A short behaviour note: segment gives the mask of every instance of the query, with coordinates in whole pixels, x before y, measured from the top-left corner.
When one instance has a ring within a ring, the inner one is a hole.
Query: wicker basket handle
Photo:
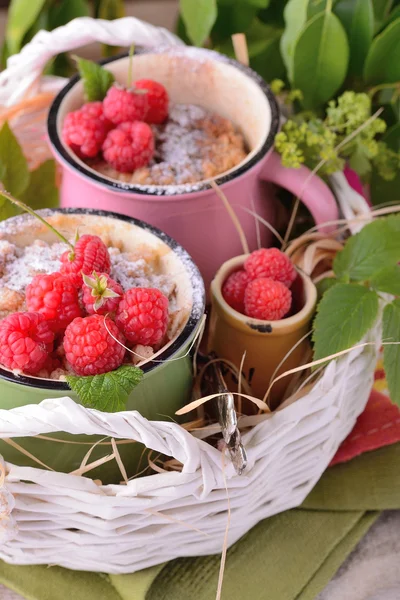
[[[175,422],[163,421],[149,421],[136,411],[109,413],[83,407],[68,397],[61,398],[44,400],[39,404],[26,405],[8,410],[0,409],[0,439],[19,437],[30,437],[63,431],[75,435],[98,435],[118,439],[129,439],[143,444],[149,449],[174,458],[184,464],[183,471],[189,473],[195,472],[200,466],[204,449],[202,444],[188,432]],[[208,454],[220,455],[217,450],[204,444]],[[214,461],[219,465],[218,458]]]
[[[7,67],[0,75],[0,104],[4,106],[10,106],[20,101],[31,88],[35,89],[39,84],[39,80],[46,63],[52,58],[60,53],[76,49],[93,42],[99,42],[110,45],[127,47],[134,43],[149,47],[163,45],[183,45],[182,41],[176,36],[164,28],[156,27],[133,17],[127,17],[111,21],[82,17],[73,20],[66,25],[57,28],[50,32],[42,30],[36,34],[29,44],[23,47],[20,53],[12,56],[8,59]]]

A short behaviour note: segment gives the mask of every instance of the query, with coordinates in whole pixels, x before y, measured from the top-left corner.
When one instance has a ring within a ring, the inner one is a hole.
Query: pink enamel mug
[[[165,85],[173,103],[196,104],[230,119],[244,135],[249,149],[247,157],[234,168],[217,177],[216,182],[221,186],[240,221],[251,251],[257,247],[257,223],[250,210],[274,225],[276,205],[273,183],[283,187],[302,199],[318,225],[338,218],[338,210],[334,196],[327,185],[304,166],[299,169],[283,168],[279,157],[273,150],[274,139],[279,127],[280,115],[276,100],[266,83],[252,70],[231,59],[210,50],[179,46],[154,49],[137,49],[133,58],[134,79],[151,78]],[[239,236],[224,206],[206,180],[196,184],[176,186],[150,186],[126,183],[109,178],[92,169],[77,157],[62,141],[61,133],[63,121],[67,113],[80,107],[83,102],[83,87],[79,77],[75,75],[53,101],[48,120],[48,134],[53,151],[62,168],[61,207],[78,207],[113,211],[139,219],[157,227],[178,241],[191,255],[198,266],[208,286],[219,267],[227,260],[243,253]],[[128,60],[125,56],[111,59],[102,64],[115,75],[117,82],[126,83],[128,71]],[[271,240],[268,229],[261,225],[261,243],[267,246]]]

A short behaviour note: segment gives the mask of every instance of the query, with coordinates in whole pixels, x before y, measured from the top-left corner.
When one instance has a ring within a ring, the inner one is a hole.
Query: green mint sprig
[[[127,365],[124,365],[116,370],[104,374],[84,377],[68,375],[66,378],[68,384],[73,391],[78,395],[84,406],[106,412],[117,412],[126,409],[126,402],[132,390],[142,381],[144,374],[142,370],[136,367]]]
[[[333,266],[335,277],[330,285],[320,285],[320,290],[323,294],[318,306],[313,328],[314,355],[315,361],[352,347],[362,340],[378,318],[380,300],[385,303],[383,314],[383,341],[389,344],[384,346],[384,363],[390,394],[392,401],[400,405],[400,345],[392,344],[400,341],[400,299],[390,301],[383,294],[400,296],[400,214],[376,220],[364,227],[362,231],[348,240],[343,250],[337,254]]]
[[[18,141],[7,122],[5,122],[0,130],[0,179],[4,188],[10,194],[19,198],[31,209],[48,208],[55,208],[58,204],[58,189],[56,185],[56,165],[54,160],[47,160],[32,171],[29,171],[28,164],[21,147]],[[19,213],[21,206],[17,207],[16,203],[8,202],[10,198],[3,195],[0,198],[0,220],[6,219]]]
[[[81,58],[77,56],[72,57],[76,60],[79,72],[83,82],[85,100],[89,102],[94,101],[102,101],[105,97],[109,89],[113,84],[115,80],[114,75],[109,71],[100,65],[92,61]]]

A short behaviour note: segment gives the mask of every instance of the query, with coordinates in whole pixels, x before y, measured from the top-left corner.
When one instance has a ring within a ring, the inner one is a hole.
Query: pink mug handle
[[[307,167],[303,166],[297,169],[284,167],[281,162],[280,156],[275,152],[271,152],[260,173],[262,179],[275,184],[288,190],[301,199],[310,212],[317,226],[324,223],[337,220],[339,215],[338,206],[334,196],[327,184],[315,174],[310,177],[311,172]]]

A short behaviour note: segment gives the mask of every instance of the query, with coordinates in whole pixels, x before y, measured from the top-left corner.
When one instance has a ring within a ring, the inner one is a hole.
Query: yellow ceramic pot
[[[266,392],[275,369],[288,352],[310,329],[317,299],[316,289],[309,277],[299,272],[297,278],[292,286],[294,314],[281,320],[268,322],[248,317],[231,308],[224,299],[221,292],[222,285],[228,276],[242,267],[247,255],[242,255],[225,262],[217,273],[211,285],[211,295],[212,307],[208,351],[214,351],[218,356],[230,360],[239,368],[245,350],[244,374],[256,396],[262,398]],[[309,343],[306,339],[289,355],[277,374],[298,366],[302,361],[309,347]],[[281,380],[273,386],[271,396],[272,404],[276,405],[281,399],[290,380],[289,376]]]

